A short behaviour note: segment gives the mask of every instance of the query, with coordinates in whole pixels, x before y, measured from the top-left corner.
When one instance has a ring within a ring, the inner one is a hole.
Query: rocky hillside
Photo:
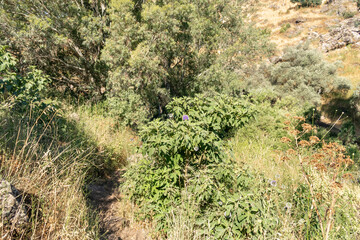
[[[295,45],[299,42],[309,40],[314,47],[321,49],[329,60],[334,61],[341,60],[344,66],[342,70],[342,75],[349,78],[352,82],[355,88],[360,80],[360,73],[358,69],[360,65],[360,60],[359,56],[360,50],[360,15],[354,0],[334,0],[324,1],[322,5],[315,7],[309,7],[299,8],[297,4],[289,1],[277,0],[267,0],[260,3],[254,3],[249,5],[250,13],[248,16],[248,21],[254,22],[257,26],[271,31],[271,40],[277,45],[280,50],[288,46]],[[349,47],[353,50],[348,51]]]

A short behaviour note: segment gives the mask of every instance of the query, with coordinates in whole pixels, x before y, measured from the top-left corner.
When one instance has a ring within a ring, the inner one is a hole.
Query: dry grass
[[[132,154],[134,147],[139,141],[129,129],[115,128],[115,120],[109,117],[102,116],[95,111],[90,111],[89,107],[84,106],[76,109],[66,108],[61,117],[53,115],[46,117],[42,114],[44,121],[27,113],[23,115],[13,115],[7,112],[0,112],[0,149],[1,153],[0,172],[3,178],[9,181],[23,193],[23,202],[29,211],[30,222],[25,230],[5,229],[0,229],[1,239],[83,239],[99,240],[99,221],[95,212],[91,209],[84,193],[84,187],[87,181],[98,176],[99,171],[116,168],[124,164],[128,156]],[[124,206],[124,210],[132,214],[133,210]],[[64,127],[66,131],[60,131]]]
[[[283,148],[279,139],[274,132],[258,131],[262,134],[253,134],[251,128],[240,130],[237,136],[232,139],[231,145],[237,162],[242,165],[244,164],[250,167],[270,180],[276,180],[277,184],[282,192],[282,197],[289,200],[293,199],[294,194],[297,190],[300,184],[307,184],[304,176],[303,169],[300,164],[298,153],[286,159],[282,157],[289,146]],[[296,215],[303,214],[302,210],[297,206],[290,211],[286,211],[284,214],[279,212],[279,218],[281,222],[281,228],[277,230],[282,239],[306,239],[309,237],[301,235],[306,227],[306,223],[299,223],[296,219]],[[360,194],[360,190],[359,185],[351,181],[341,181],[342,188],[338,191],[336,196],[338,199],[336,207],[340,212],[343,203],[350,203],[349,207],[346,211],[352,214],[359,214]],[[307,172],[311,178],[314,189],[324,195],[331,195],[332,191],[330,187],[333,180],[328,173],[320,173],[317,169],[312,171]],[[360,222],[360,219],[351,215],[354,220],[355,227],[350,230],[348,229],[343,232],[346,234],[343,239],[349,239],[358,235],[360,231],[356,224]],[[309,158],[311,158],[316,150],[308,149],[310,150],[300,153]],[[343,227],[341,221],[337,220],[333,234],[338,231]],[[328,197],[322,200],[323,204],[322,207],[326,208],[327,204],[331,207],[330,200],[332,198]],[[273,121],[271,124],[277,124]],[[336,238],[327,238],[331,240]]]
[[[23,203],[27,208],[30,221],[25,229],[1,229],[1,239],[94,239],[98,239],[98,232],[96,218],[91,213],[82,190],[87,172],[89,159],[91,154],[91,149],[84,151],[70,145],[65,148],[53,147],[54,142],[48,142],[46,150],[43,148],[41,143],[43,134],[38,135],[32,132],[32,126],[21,128],[20,125],[14,150],[9,154],[4,154],[2,158],[0,170],[3,178],[11,182],[22,194]],[[11,136],[1,136],[10,138]],[[36,120],[35,124],[39,124]]]
[[[249,14],[248,21],[255,22],[257,27],[270,29],[271,33],[270,40],[276,44],[279,50],[281,50],[289,46],[295,45],[299,42],[307,39],[309,33],[313,31],[320,33],[327,33],[330,27],[336,24],[336,20],[341,18],[334,15],[330,15],[321,12],[321,7],[305,8],[296,8],[297,3],[291,3],[290,1],[278,0],[266,0],[256,4],[258,4],[256,9],[253,14]],[[284,33],[280,31],[282,26],[287,23],[291,23],[291,28]],[[295,22],[299,19],[303,20],[303,22],[297,23]]]
[[[285,161],[281,160],[281,155],[278,150],[274,150],[275,145],[280,144],[278,139],[273,139],[265,134],[256,139],[248,139],[241,137],[235,137],[233,141],[234,146],[234,154],[236,159],[239,164],[246,164],[254,168],[258,172],[264,175],[268,179],[276,179],[280,186],[284,184],[289,187],[293,187],[299,182],[302,177],[300,173],[300,167],[294,159],[289,161]]]
[[[128,157],[134,153],[135,146],[139,145],[139,140],[135,133],[131,129],[124,127],[118,127],[115,119],[109,116],[104,116],[104,114],[96,112],[98,111],[96,106],[92,108],[89,106],[82,106],[75,109],[68,107],[66,115],[67,119],[74,121],[77,126],[91,138],[98,147],[100,151],[108,151],[111,155],[112,160],[115,166],[125,165]]]
[[[353,87],[353,91],[360,82],[360,49],[356,48],[351,48],[353,47],[349,46],[348,47],[336,50],[327,54],[326,57],[329,61],[341,61],[343,66],[343,67],[339,69],[339,75],[345,77],[351,81]],[[353,93],[351,91],[349,94]]]

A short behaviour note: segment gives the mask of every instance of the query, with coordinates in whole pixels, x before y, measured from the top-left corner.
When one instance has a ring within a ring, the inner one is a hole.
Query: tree
[[[256,88],[260,84],[264,85],[264,81],[273,86],[278,93],[282,96],[292,95],[303,102],[320,103],[321,96],[328,94],[341,93],[347,92],[351,86],[350,82],[346,79],[342,78],[337,75],[338,64],[334,63],[329,63],[324,60],[320,52],[309,48],[309,44],[300,44],[297,46],[287,48],[282,57],[278,58],[278,60],[268,66],[264,66],[259,69],[259,73],[254,75],[254,77],[249,79],[249,84],[252,85],[252,88]]]
[[[198,1],[182,0],[161,0],[151,1],[129,0],[112,1],[109,9],[111,22],[110,34],[103,52],[102,58],[108,65],[110,69],[108,83],[112,90],[108,95],[110,103],[115,103],[111,108],[117,110],[128,104],[136,104],[128,100],[128,96],[137,95],[136,99],[141,99],[135,103],[152,117],[164,111],[164,107],[173,97],[193,95],[198,92],[212,89],[211,85],[217,85],[214,91],[221,91],[222,87],[230,79],[226,77],[216,79],[214,72],[225,71],[224,76],[229,75],[242,65],[248,57],[258,56],[265,52],[266,45],[263,40],[265,33],[247,26],[243,23],[241,9],[243,1],[235,0],[228,2],[220,0],[202,0]],[[115,113],[123,116],[123,111]]]
[[[103,47],[106,34],[105,28],[108,23],[107,13],[106,12],[108,0],[55,0],[51,1],[35,0],[0,0],[0,44],[7,45],[10,47],[10,51],[19,59],[19,69],[25,69],[31,65],[35,65],[51,77],[55,86],[65,85],[75,94],[81,93],[87,96],[98,95],[104,92],[106,72],[106,66],[100,59],[100,54]]]

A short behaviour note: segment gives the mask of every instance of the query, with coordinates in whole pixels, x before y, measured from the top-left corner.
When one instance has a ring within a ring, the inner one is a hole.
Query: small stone
[[[25,208],[22,204],[18,190],[14,187],[7,181],[3,179],[0,179],[0,209],[2,220],[0,224],[1,228],[5,225],[11,225],[17,227],[15,228],[20,228],[24,226],[29,220]]]

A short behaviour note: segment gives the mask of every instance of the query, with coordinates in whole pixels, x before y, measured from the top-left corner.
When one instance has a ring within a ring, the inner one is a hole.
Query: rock
[[[288,30],[286,33],[286,35],[288,38],[292,38],[297,36],[301,34],[304,29],[304,28],[300,26],[295,26],[297,27],[290,29],[292,30]]]
[[[360,44],[360,27],[356,24],[360,19],[356,18],[351,18],[353,19],[348,19],[341,22],[340,22],[339,26],[333,29],[328,33],[326,34],[320,35],[320,39],[321,47],[324,52],[328,52],[336,49],[344,47],[350,44],[352,44],[356,46]]]
[[[314,31],[310,32],[308,34],[308,40],[315,40],[320,38],[320,34],[318,32]]]
[[[357,6],[355,1],[351,0],[327,0],[321,7],[320,13],[321,12],[323,13],[336,14],[340,16],[344,16],[344,14],[351,12],[357,12]]]
[[[269,59],[272,64],[276,64],[280,62],[282,62],[282,60],[283,60],[281,56],[277,57],[278,56],[273,56],[275,57],[272,57]]]
[[[269,7],[270,9],[277,10],[280,8],[277,4],[270,4]]]
[[[331,8],[327,5],[323,5],[320,10],[321,13],[325,13],[329,11],[330,9]]]
[[[29,220],[24,206],[19,198],[20,195],[17,189],[4,179],[0,179],[0,210],[3,221],[1,221],[0,225],[2,228],[4,224],[13,226],[17,228],[23,227]]]

